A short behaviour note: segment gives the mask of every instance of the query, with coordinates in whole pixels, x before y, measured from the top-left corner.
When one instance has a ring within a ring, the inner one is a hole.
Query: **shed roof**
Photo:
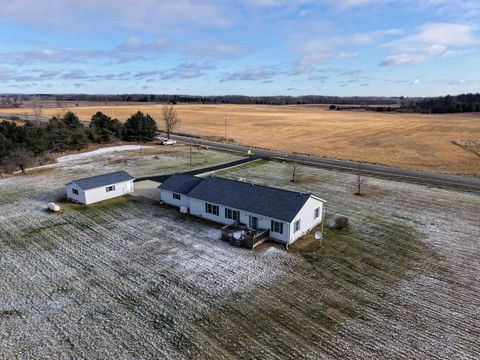
[[[133,177],[125,171],[116,172],[94,176],[75,180],[70,182],[75,184],[83,190],[87,190],[109,185],[111,185],[125,181],[134,180],[134,177]]]
[[[233,180],[215,177],[209,177],[195,185],[187,195],[191,197],[232,208],[241,210],[283,221],[291,222],[311,196],[313,194],[307,193],[302,193],[264,186]]]
[[[167,178],[159,187],[162,190],[170,191],[176,193],[182,194],[186,194],[202,181],[204,180],[202,178],[187,174],[177,173]]]

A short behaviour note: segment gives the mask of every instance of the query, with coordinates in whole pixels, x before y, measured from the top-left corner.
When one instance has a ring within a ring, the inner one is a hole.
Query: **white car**
[[[176,141],[171,139],[164,139],[162,142],[163,145],[172,145],[176,144]]]

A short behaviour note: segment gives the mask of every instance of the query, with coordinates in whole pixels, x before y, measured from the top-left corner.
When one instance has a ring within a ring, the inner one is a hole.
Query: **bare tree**
[[[292,182],[296,182],[297,179],[298,181],[299,171],[299,166],[298,159],[296,155],[292,155],[292,156],[289,160],[287,157],[289,172],[291,176],[291,180]]]
[[[6,167],[10,169],[20,168],[22,174],[26,174],[26,169],[32,165],[34,161],[34,155],[30,152],[24,149],[20,148],[10,153],[4,162]]]
[[[180,126],[180,120],[177,115],[176,109],[175,109],[174,105],[170,104],[162,106],[162,116],[164,123],[165,127],[165,131],[167,135],[167,139],[170,139],[170,136],[172,132]]]
[[[355,195],[356,195],[360,196],[364,194],[362,194],[362,187],[365,183],[365,179],[363,178],[361,174],[359,174],[357,175],[356,186],[356,190],[357,188]]]
[[[42,107],[39,101],[37,100],[36,99],[33,103],[33,115],[36,122],[40,122],[41,118],[42,111]]]

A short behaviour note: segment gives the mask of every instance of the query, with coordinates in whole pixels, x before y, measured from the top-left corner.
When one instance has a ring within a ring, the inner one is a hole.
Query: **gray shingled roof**
[[[187,195],[194,198],[210,202],[228,207],[245,211],[288,222],[292,221],[312,194],[308,193],[301,193],[243,182],[215,177],[208,177],[196,185]]]
[[[202,181],[204,179],[191,175],[178,173],[171,176],[158,187],[162,190],[170,191],[176,193],[182,194],[186,194]]]
[[[105,174],[75,180],[71,181],[78,186],[83,190],[87,190],[109,185],[112,185],[117,183],[126,181],[130,180],[134,180],[134,177],[133,177],[125,171],[116,172]]]

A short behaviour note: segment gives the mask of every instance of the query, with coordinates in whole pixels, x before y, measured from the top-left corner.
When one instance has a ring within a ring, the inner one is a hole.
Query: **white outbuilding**
[[[164,203],[179,207],[183,212],[225,225],[239,224],[249,230],[268,233],[269,238],[284,244],[291,244],[320,224],[323,220],[324,200],[310,193],[303,193],[238,181],[216,177],[202,178],[186,174],[174,174],[160,185],[161,199]]]
[[[104,174],[91,177],[74,180],[67,184],[66,185],[66,195],[67,199],[73,202],[84,204],[90,204],[109,199],[131,193],[134,191],[134,177],[124,171],[120,171],[112,173]]]

